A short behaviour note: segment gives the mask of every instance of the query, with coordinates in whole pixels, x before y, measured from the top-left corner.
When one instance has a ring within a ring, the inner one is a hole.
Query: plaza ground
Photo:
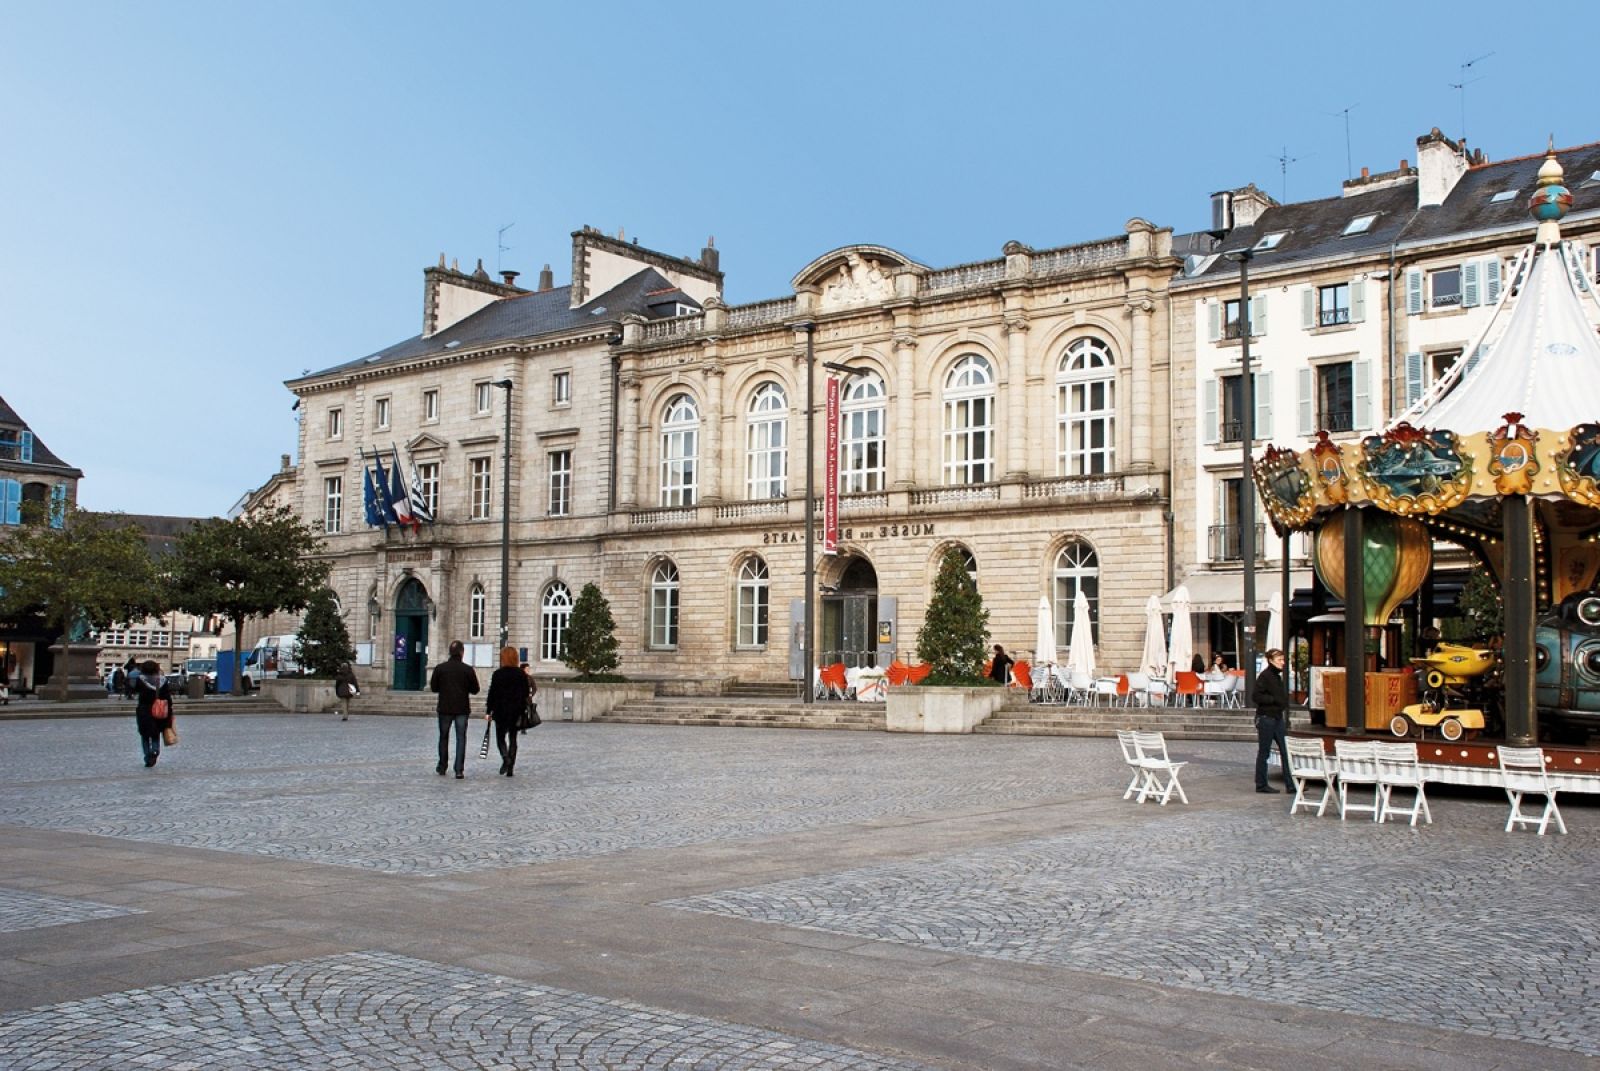
[[[432,719],[287,715],[192,716],[154,770],[143,768],[130,714],[118,717],[0,722],[0,1065],[9,1068],[797,1068],[1582,1068],[1600,1059],[1600,806],[1564,800],[1569,836],[1504,834],[1504,796],[1434,793],[1431,828],[1287,815],[1287,798],[1251,792],[1252,745],[1176,742],[1191,806],[1138,806],[1119,799],[1126,780],[1114,740],[547,724],[527,734],[514,780],[476,757],[483,722],[473,723],[466,781],[435,776]]]

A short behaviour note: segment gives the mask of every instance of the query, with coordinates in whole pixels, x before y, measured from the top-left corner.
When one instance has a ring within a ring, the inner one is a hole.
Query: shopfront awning
[[[1188,587],[1191,613],[1240,614],[1243,609],[1243,576],[1241,572],[1197,572],[1184,580],[1183,586]],[[1278,568],[1259,569],[1255,575],[1255,599],[1257,612],[1266,613],[1271,595],[1281,587],[1281,572]],[[1290,571],[1291,593],[1301,588],[1309,588],[1312,581],[1312,571],[1303,569]],[[1163,612],[1171,613],[1173,591],[1168,591],[1161,599]]]

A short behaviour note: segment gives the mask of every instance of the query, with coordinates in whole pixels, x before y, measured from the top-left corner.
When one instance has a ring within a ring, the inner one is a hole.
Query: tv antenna
[[[1458,91],[1459,96],[1461,120],[1461,139],[1465,142],[1466,134],[1465,105],[1465,87],[1487,77],[1481,75],[1471,78],[1467,77],[1469,70],[1482,61],[1494,55],[1493,51],[1464,62],[1460,65],[1461,81],[1450,84],[1450,88]]]
[[[1325,113],[1331,117],[1337,118],[1342,117],[1344,122],[1347,160],[1347,178],[1354,179],[1351,150],[1350,127],[1350,111],[1359,106],[1359,102],[1348,106],[1338,111]]]
[[[514,248],[504,244],[503,238],[508,230],[515,226],[515,222],[500,227],[497,232],[497,253],[496,260],[497,266],[496,271],[499,275],[502,266],[501,259],[501,254]]]
[[[1309,157],[1290,157],[1286,145],[1280,154],[1274,158],[1280,163],[1282,198],[1282,203],[1288,204],[1287,187],[1287,173],[1289,165],[1299,162]]]

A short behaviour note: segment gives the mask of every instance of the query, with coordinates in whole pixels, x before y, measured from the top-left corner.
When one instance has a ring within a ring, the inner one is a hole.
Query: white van
[[[298,635],[262,637],[245,656],[241,676],[241,687],[244,692],[259,689],[263,680],[286,676],[300,676],[304,671],[298,660],[299,648]]]

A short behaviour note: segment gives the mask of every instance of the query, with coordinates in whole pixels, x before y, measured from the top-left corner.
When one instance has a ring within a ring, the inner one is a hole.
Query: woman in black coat
[[[135,686],[136,708],[136,721],[146,767],[154,767],[159,757],[163,731],[172,726],[172,692],[170,684],[160,672],[160,666],[152,660],[144,662],[140,669],[141,673]],[[164,701],[166,713],[164,717],[156,717],[154,709],[157,701]]]
[[[528,677],[520,667],[516,649],[507,645],[500,650],[499,666],[491,677],[486,700],[488,715],[494,721],[497,745],[503,761],[499,773],[505,776],[512,776],[517,754],[517,728],[530,697]]]

